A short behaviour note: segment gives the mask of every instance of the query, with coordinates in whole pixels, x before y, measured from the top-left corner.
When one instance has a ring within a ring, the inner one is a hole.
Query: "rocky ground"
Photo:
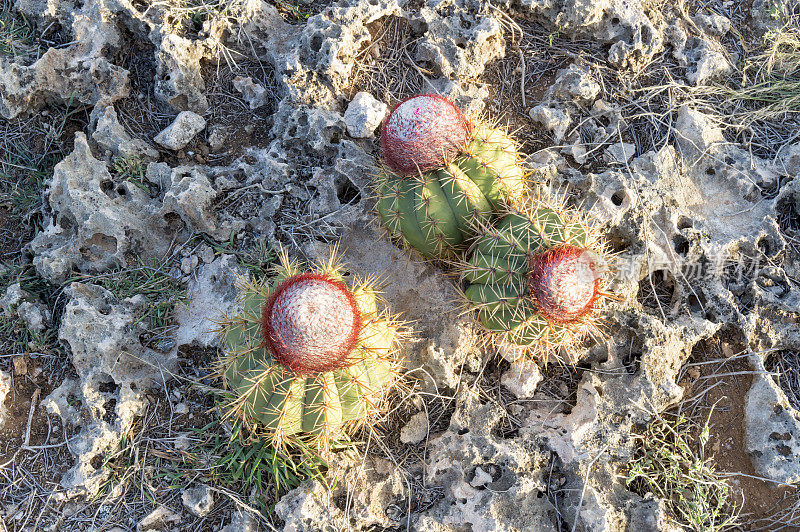
[[[275,0],[0,0],[0,308],[0,523],[2,530],[404,530],[437,531],[797,530],[800,525],[800,10],[792,0],[730,1],[590,0]],[[389,105],[417,92],[440,92],[477,117],[509,125],[541,190],[559,195],[596,221],[615,255],[613,290],[618,296],[605,312],[605,337],[585,342],[576,367],[511,364],[481,345],[474,322],[456,307],[457,287],[444,267],[420,261],[381,237],[372,208],[370,184],[378,146],[375,133]],[[337,242],[352,273],[382,275],[386,300],[414,327],[415,338],[402,352],[408,389],[395,395],[381,423],[360,435],[364,444],[340,453],[320,479],[282,472],[277,488],[267,468],[254,467],[247,448],[227,447],[230,426],[218,419],[211,368],[219,352],[212,321],[235,307],[237,276],[260,274],[282,246],[295,258],[318,258]]]

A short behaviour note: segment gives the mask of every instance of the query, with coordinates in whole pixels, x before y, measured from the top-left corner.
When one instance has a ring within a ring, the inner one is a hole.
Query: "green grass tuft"
[[[656,413],[647,429],[641,434],[635,436],[638,443],[637,452],[626,474],[626,485],[643,496],[648,492],[665,501],[668,508],[681,523],[693,530],[707,532],[720,531],[735,527],[739,518],[733,503],[729,483],[718,474],[711,459],[704,453],[710,437],[708,421],[700,428],[682,416],[669,420],[661,414]]]

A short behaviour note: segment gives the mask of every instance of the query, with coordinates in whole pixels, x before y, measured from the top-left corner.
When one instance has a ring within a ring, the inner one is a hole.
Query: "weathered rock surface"
[[[139,188],[126,182],[115,183],[105,163],[94,157],[83,133],[76,133],[74,151],[57,165],[47,190],[47,198],[52,214],[47,225],[30,244],[31,251],[35,254],[34,265],[41,276],[54,283],[62,283],[73,269],[85,272],[102,271],[114,265],[128,265],[131,257],[146,249],[152,255],[163,254],[168,243],[164,220],[159,215],[159,204]]]

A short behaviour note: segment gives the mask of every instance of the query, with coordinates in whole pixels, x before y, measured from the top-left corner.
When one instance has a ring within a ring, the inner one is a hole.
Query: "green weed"
[[[647,429],[641,434],[635,436],[638,443],[638,450],[626,474],[626,484],[639,494],[644,495],[649,492],[663,500],[681,523],[696,531],[714,532],[734,528],[738,520],[728,482],[717,473],[711,459],[707,457],[705,452],[710,436],[708,420],[702,427],[698,427],[682,415],[672,420],[656,413]],[[696,438],[691,434],[698,434]]]
[[[124,158],[119,157],[114,160],[112,167],[117,178],[133,184],[150,195],[153,191],[150,183],[146,178],[146,167],[140,158],[136,156],[131,156]]]

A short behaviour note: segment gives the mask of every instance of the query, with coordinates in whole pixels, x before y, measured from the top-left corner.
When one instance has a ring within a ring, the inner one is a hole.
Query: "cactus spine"
[[[517,204],[526,193],[526,181],[515,142],[503,131],[484,124],[472,125],[451,102],[434,94],[411,97],[397,105],[384,123],[381,134],[384,167],[378,174],[376,187],[377,199],[376,208],[384,226],[392,236],[430,258],[444,258],[452,256],[465,248],[477,225],[487,223],[492,214],[507,205]]]
[[[334,258],[304,273],[283,254],[271,286],[250,282],[241,287],[242,310],[222,323],[221,330],[226,346],[220,368],[232,397],[227,407],[229,415],[238,416],[251,431],[268,435],[276,446],[301,442],[323,452],[345,432],[366,423],[378,412],[385,394],[396,382],[396,359],[400,325],[379,308],[379,298],[372,283],[356,281],[349,288],[341,274],[340,266]]]
[[[464,293],[471,307],[477,310],[479,319],[491,340],[513,358],[535,355],[546,361],[552,357],[559,359],[564,355],[573,362],[570,348],[586,335],[599,333],[597,312],[607,294],[603,289],[605,270],[604,261],[605,253],[592,229],[573,212],[540,203],[535,206],[509,213],[493,227],[484,225],[475,241],[471,257],[462,266],[462,276],[469,284]]]

